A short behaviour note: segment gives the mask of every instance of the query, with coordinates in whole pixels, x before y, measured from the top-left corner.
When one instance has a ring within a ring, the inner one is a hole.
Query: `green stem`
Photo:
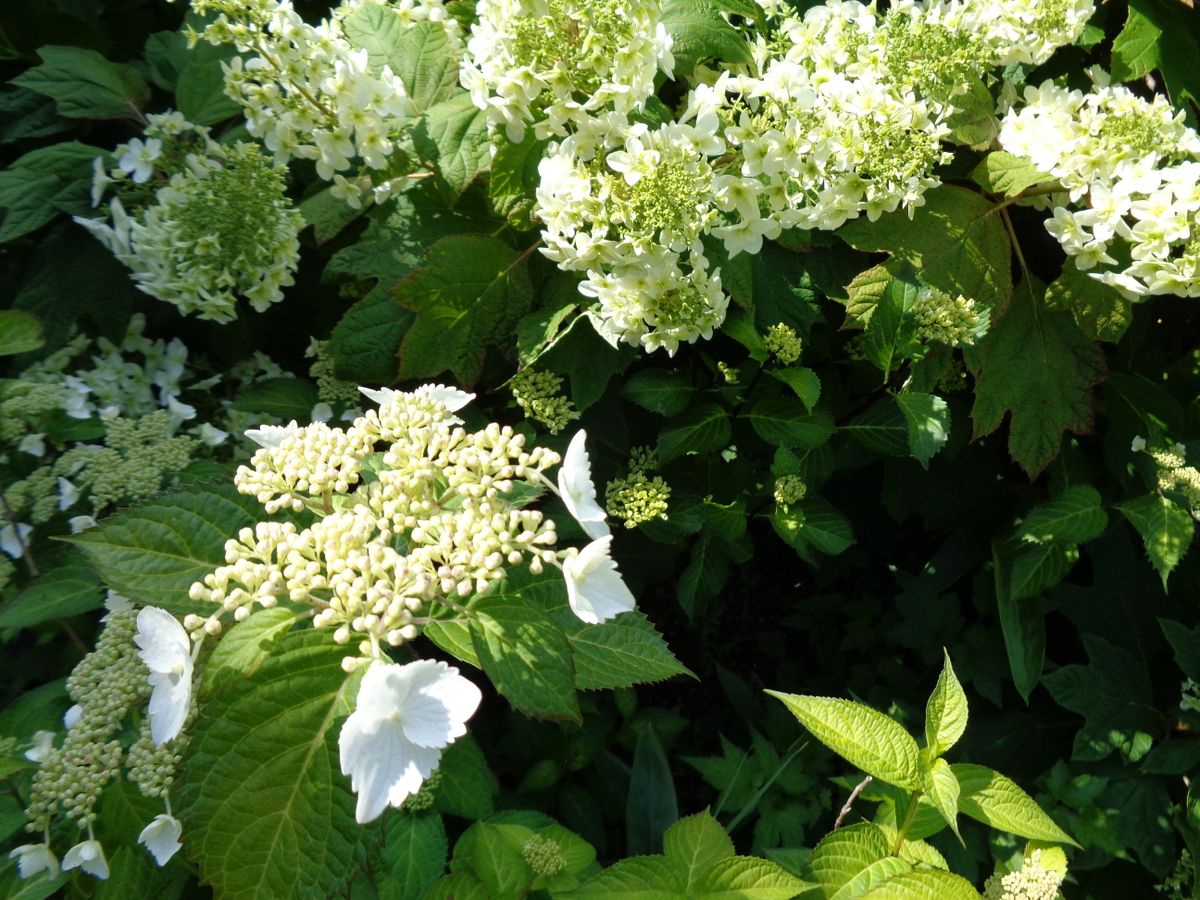
[[[917,789],[911,794],[908,807],[905,818],[897,834],[897,838],[890,855],[894,856],[897,855],[913,822],[918,805],[918,800],[922,793],[921,789]]]

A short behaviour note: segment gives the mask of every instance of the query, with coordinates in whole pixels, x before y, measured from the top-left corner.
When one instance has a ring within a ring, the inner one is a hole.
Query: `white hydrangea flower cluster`
[[[653,128],[610,109],[564,121],[570,135],[550,149],[540,165],[537,215],[544,224],[544,253],[564,269],[587,272],[580,292],[598,300],[597,328],[608,338],[674,353],[681,343],[708,337],[723,322],[728,303],[717,268],[709,264],[704,242],[720,241],[727,255],[759,253],[764,239],[776,239],[784,229],[833,229],[864,214],[871,220],[903,208],[911,214],[940,181],[934,171],[951,157],[942,144],[951,136],[950,119],[968,91],[998,61],[990,43],[1018,40],[1031,56],[1072,38],[1086,19],[1079,4],[1045,16],[1032,14],[1030,4],[1005,4],[997,11],[982,3],[925,6],[903,1],[883,14],[854,0],[831,0],[800,15],[772,12],[755,37],[753,64],[701,75],[676,120]]]
[[[1004,116],[999,139],[1005,150],[1028,158],[1040,169],[1061,182],[1067,197],[1057,204],[1046,227],[1080,269],[1132,299],[1161,294],[1200,297],[1200,136],[1183,122],[1183,115],[1160,96],[1148,102],[1123,87],[1099,83],[1089,92],[1069,90],[1049,82],[1024,90],[1025,104]]]
[[[306,528],[287,522],[261,522],[226,543],[226,564],[190,587],[190,598],[219,606],[206,617],[190,614],[183,624],[193,633],[220,634],[224,613],[242,622],[256,605],[270,608],[281,599],[314,607],[313,627],[332,628],[336,643],[356,642],[361,656],[345,658],[347,669],[385,658],[383,648],[411,641],[439,610],[468,614],[463,604],[504,577],[507,567],[524,565],[537,575],[547,564],[564,569],[577,613],[587,621],[601,621],[633,606],[633,597],[618,577],[606,547],[588,546],[590,567],[572,569],[577,550],[557,550],[555,522],[517,499],[531,487],[557,492],[592,537],[607,535],[579,434],[566,460],[544,447],[526,448],[524,436],[496,423],[469,433],[454,414],[474,396],[436,384],[409,392],[361,389],[381,405],[341,429],[321,424],[266,427],[249,433],[262,447],[235,478],[240,492],[254,495],[268,511],[307,510],[320,518]],[[543,472],[562,462],[557,486]]]
[[[672,41],[660,20],[661,6],[658,0],[480,0],[459,79],[469,91],[476,106],[487,111],[491,122],[503,128],[509,140],[520,142],[529,123],[539,139],[567,134],[596,115],[612,111],[624,116],[639,110],[653,91],[656,72],[673,73]]]
[[[1042,864],[1042,850],[1035,850],[1025,858],[1019,870],[1006,873],[996,873],[988,879],[983,896],[985,900],[1055,900],[1060,896],[1059,889],[1066,876],[1066,872],[1045,868]]]
[[[1017,64],[1036,66],[1046,62],[1057,48],[1073,43],[1080,35],[1094,11],[1094,0],[935,0],[925,7],[929,15],[956,30],[971,33],[990,49],[990,65],[1005,66]]]
[[[334,181],[341,197],[357,209],[369,195],[358,185],[359,174],[383,173],[375,179],[374,199],[381,202],[397,185],[388,174],[402,130],[413,111],[404,84],[392,68],[353,43],[348,33],[356,16],[364,13],[389,19],[385,26],[401,31],[421,22],[438,23],[455,46],[461,43],[459,23],[448,15],[440,0],[345,0],[328,19],[315,26],[305,22],[287,0],[192,0],[195,12],[216,16],[193,40],[203,39],[214,44],[232,44],[249,58],[235,57],[225,69],[226,93],[243,107],[249,133],[262,139],[280,165],[294,158],[314,160],[319,177]]]
[[[235,317],[237,297],[244,296],[259,313],[283,298],[282,287],[292,284],[299,257],[298,234],[305,222],[286,195],[285,171],[265,158],[257,144],[240,142],[228,147],[212,142],[207,129],[189,124],[177,112],[149,117],[145,143],[138,138],[117,149],[118,168],[107,174],[97,165],[92,198],[97,205],[111,186],[117,194],[108,202],[106,219],[75,218],[128,267],[139,289],[200,318],[226,323]]]

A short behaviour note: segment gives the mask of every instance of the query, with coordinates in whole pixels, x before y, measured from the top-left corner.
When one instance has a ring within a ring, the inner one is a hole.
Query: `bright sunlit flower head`
[[[564,456],[558,474],[559,493],[568,510],[592,539],[610,534],[604,510],[597,501],[597,492],[591,477],[590,460],[585,446],[586,432],[580,429],[572,439]]]
[[[59,861],[47,844],[29,844],[17,847],[8,854],[8,858],[16,860],[19,874],[22,879],[27,879],[41,872],[46,871],[51,879],[57,878],[59,871]]]
[[[575,556],[565,559],[562,565],[566,581],[569,605],[579,619],[589,624],[598,624],[635,608],[635,598],[623,581],[610,554],[612,535],[606,535],[591,542]]]
[[[155,817],[139,834],[138,842],[144,845],[154,858],[159,867],[164,866],[182,846],[179,839],[182,831],[182,825],[179,820],[166,812]]]
[[[99,879],[107,879],[109,875],[109,869],[103,848],[99,841],[94,839],[90,839],[81,842],[69,849],[63,858],[62,867],[63,871],[79,868],[83,871]]]
[[[339,739],[341,771],[350,776],[352,788],[357,793],[356,820],[364,824],[377,818],[388,805],[399,807],[405,799],[417,792],[439,763],[442,749],[466,733],[465,724],[480,704],[481,692],[472,682],[458,674],[458,670],[440,661],[421,660],[404,665],[374,663],[363,677],[355,710],[344,723]]]
[[[148,707],[151,726],[151,735],[157,747],[178,736],[184,725],[190,707],[193,664],[191,656],[191,642],[184,628],[174,616],[157,607],[147,607],[140,611],[137,618],[137,632],[134,639],[139,648],[139,655],[150,671],[149,682],[153,689]]]

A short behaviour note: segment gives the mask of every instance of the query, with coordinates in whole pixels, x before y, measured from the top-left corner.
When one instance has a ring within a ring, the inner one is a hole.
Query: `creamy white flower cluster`
[[[382,27],[395,33],[423,21],[439,23],[454,44],[460,43],[458,22],[448,15],[440,0],[345,0],[328,19],[315,26],[304,22],[288,0],[192,0],[197,13],[215,13],[217,18],[193,39],[237,46],[248,58],[235,57],[225,69],[226,93],[243,107],[249,132],[262,140],[281,165],[293,158],[314,160],[319,177],[334,181],[341,196],[355,208],[369,197],[356,183],[358,174],[386,171],[391,164],[401,132],[413,109],[401,78],[384,62],[372,59],[367,49],[356,45],[347,33],[346,22],[362,9],[389,21]],[[381,201],[397,186],[385,174],[374,187],[374,199]]]
[[[320,518],[309,526],[262,521],[226,543],[226,564],[190,587],[191,599],[219,605],[208,617],[193,615],[184,620],[189,631],[220,634],[225,612],[242,622],[256,605],[269,608],[281,599],[314,607],[313,626],[332,628],[337,643],[357,642],[361,657],[345,659],[347,669],[384,657],[382,648],[409,642],[439,609],[466,612],[462,604],[503,578],[507,567],[524,565],[537,574],[548,564],[563,569],[572,606],[582,619],[598,623],[634,605],[608,554],[607,525],[597,503],[580,432],[565,459],[542,447],[526,448],[523,436],[497,424],[469,433],[454,414],[474,396],[436,384],[407,393],[387,389],[362,391],[381,405],[341,429],[322,424],[264,427],[248,434],[262,445],[249,465],[239,468],[235,481],[240,491],[255,496],[269,512],[309,510]],[[581,551],[556,549],[556,523],[516,499],[530,488],[554,490],[596,541]],[[561,463],[557,486],[543,472]]]
[[[1089,92],[1065,89],[1048,82],[1025,90],[1025,104],[1004,116],[999,139],[1005,150],[1027,158],[1062,185],[1067,196],[1057,204],[1046,226],[1079,268],[1131,299],[1160,294],[1200,297],[1200,136],[1183,122],[1183,115],[1160,96],[1148,102],[1123,87],[1098,84]]]
[[[459,79],[469,91],[476,106],[487,111],[491,122],[503,128],[509,140],[520,143],[528,124],[540,140],[554,135],[563,136],[595,115],[610,111],[623,115],[638,111],[653,92],[655,75],[660,70],[669,76],[673,73],[672,41],[660,20],[661,6],[657,0],[480,0]]]
[[[993,47],[1020,43],[1020,57],[1036,58],[1078,34],[1092,6],[1062,2],[1043,15],[1028,3],[894,4],[886,14],[852,0],[831,0],[800,15],[772,11],[755,36],[754,64],[703,74],[674,121],[651,128],[611,108],[564,120],[569,137],[550,147],[540,165],[537,215],[544,224],[544,253],[564,269],[587,272],[580,292],[598,300],[598,329],[608,338],[674,353],[681,343],[709,337],[724,319],[728,302],[705,247],[719,240],[728,256],[760,252],[764,239],[777,239],[784,229],[833,229],[864,214],[871,220],[903,208],[911,214],[940,181],[934,171],[951,157],[942,144],[951,136],[950,119],[969,91],[1000,59]]]
[[[991,65],[1006,66],[1017,64],[1036,66],[1046,61],[1058,47],[1074,43],[1095,10],[1094,0],[935,0],[925,6],[928,15],[956,30],[973,34],[989,48]]]
[[[236,299],[244,296],[259,313],[283,297],[282,287],[292,284],[299,257],[298,235],[304,219],[286,196],[284,169],[269,162],[255,143],[239,142],[227,148],[209,139],[206,129],[186,123],[178,113],[150,117],[145,143],[138,138],[117,149],[118,166],[111,175],[129,171],[129,178],[110,178],[98,166],[92,195],[98,205],[108,187],[116,187],[104,220],[75,217],[127,267],[139,289],[200,318],[229,323],[236,315]]]

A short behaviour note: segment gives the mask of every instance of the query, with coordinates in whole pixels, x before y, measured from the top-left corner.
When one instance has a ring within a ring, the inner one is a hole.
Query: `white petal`
[[[86,840],[74,846],[65,854],[62,865],[63,870],[78,868],[100,879],[107,879],[109,874],[108,865],[101,844],[96,840]]]
[[[176,618],[166,611],[156,607],[146,607],[139,612],[137,618],[137,630],[134,639],[139,648],[139,657],[153,673],[180,673],[185,665],[185,658],[190,663],[191,643],[186,631]]]
[[[418,747],[405,739],[400,723],[390,720],[367,720],[356,712],[346,720],[339,737],[340,763],[342,772],[350,776],[352,789],[357,793],[356,819],[361,825],[379,817],[388,804],[398,806],[409,796],[417,791],[436,766],[440,758],[440,750]]]
[[[75,504],[79,498],[79,492],[75,485],[69,480],[63,477],[57,477],[57,485],[59,498],[58,505],[58,510],[65,510]]]
[[[358,390],[367,397],[378,405],[383,406],[391,402],[394,397],[399,393],[393,389],[385,387],[377,389],[368,388],[364,386],[359,386]]]
[[[440,661],[422,660],[405,667],[414,670],[412,690],[400,714],[400,721],[406,738],[418,746],[442,748],[466,733],[465,721],[473,715],[482,699],[481,692],[472,682],[458,674],[457,670]]]
[[[156,746],[161,746],[179,735],[186,720],[190,705],[191,685],[191,667],[179,676],[151,674],[150,679],[153,689],[148,706],[151,728],[151,736]]]
[[[39,763],[45,760],[52,750],[55,733],[50,731],[38,730],[33,737],[33,746],[23,754],[26,759],[33,762]]]
[[[440,403],[451,412],[456,412],[468,404],[475,398],[475,394],[462,391],[454,387],[438,384],[427,384],[417,388],[414,393],[423,394]]]
[[[158,866],[163,867],[183,845],[179,840],[182,830],[182,824],[174,817],[165,813],[157,816],[143,829],[138,838],[138,842],[143,844],[155,859]]]
[[[0,529],[0,550],[11,557],[16,558],[22,555],[24,547],[28,547],[28,538],[33,530],[31,525],[24,523],[17,523],[16,529],[11,523]]]
[[[590,543],[577,556],[564,559],[563,567],[571,610],[583,621],[590,624],[598,624],[635,608],[635,599],[623,581],[610,554],[611,536],[604,536]]]
[[[558,484],[561,497],[568,510],[591,538],[598,538],[610,533],[605,520],[605,511],[598,505],[595,486],[591,479],[590,460],[585,446],[586,432],[580,429],[570,441],[558,473]]]
[[[82,718],[83,712],[83,707],[79,704],[73,704],[66,712],[63,717],[63,724],[68,730],[74,728]]]
[[[258,428],[246,430],[244,433],[247,438],[264,448],[271,449],[277,448],[286,438],[299,433],[301,429],[296,421],[292,420],[287,426],[263,425]]]
[[[8,858],[16,860],[19,874],[22,879],[27,879],[45,870],[51,880],[57,878],[59,873],[59,864],[57,858],[46,844],[30,844],[17,847],[8,854]]]

